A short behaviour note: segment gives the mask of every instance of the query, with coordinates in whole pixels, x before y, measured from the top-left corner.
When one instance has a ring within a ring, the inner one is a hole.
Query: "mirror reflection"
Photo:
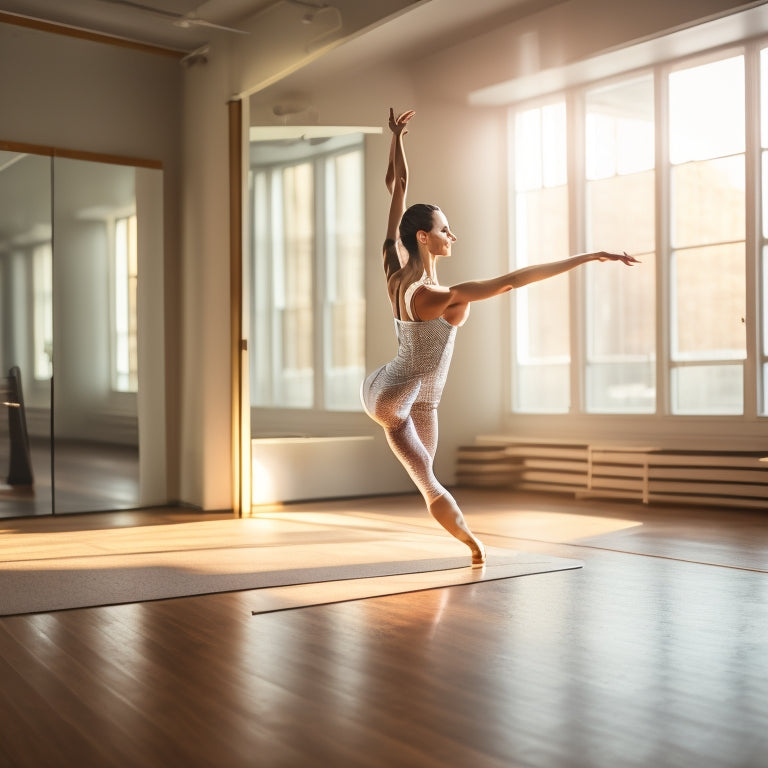
[[[0,434],[0,517],[129,509],[166,502],[165,472],[162,215],[162,171],[122,164],[9,152],[0,152],[0,382],[3,394]]]
[[[0,516],[48,514],[52,511],[51,463],[52,286],[52,259],[51,166],[49,157],[0,151],[0,387],[2,391],[2,404],[0,414]]]
[[[54,368],[53,373],[53,453],[54,511],[58,513],[139,507],[137,392],[138,381],[136,296],[137,266],[135,171],[133,167],[55,157],[53,161],[54,196],[53,327]]]

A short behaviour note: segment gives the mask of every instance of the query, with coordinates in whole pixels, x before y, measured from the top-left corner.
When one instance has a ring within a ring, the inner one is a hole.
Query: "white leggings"
[[[421,381],[417,379],[401,384],[377,387],[377,382],[387,377],[382,376],[383,369],[379,369],[370,375],[363,384],[361,392],[362,401],[369,415],[382,426],[392,451],[404,467],[428,505],[447,491],[437,480],[433,471],[433,463],[437,447],[438,433],[437,403],[422,402],[417,399],[421,388]]]

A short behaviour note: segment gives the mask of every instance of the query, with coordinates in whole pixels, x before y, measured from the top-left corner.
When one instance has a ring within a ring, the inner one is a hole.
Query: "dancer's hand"
[[[596,254],[598,261],[620,261],[626,265],[629,266],[642,263],[634,257],[624,252],[621,254],[617,254],[601,251]]]
[[[409,121],[415,114],[415,110],[408,110],[395,117],[394,115],[393,108],[390,107],[389,114],[389,127],[393,134],[398,135],[404,135],[408,132],[406,126]]]

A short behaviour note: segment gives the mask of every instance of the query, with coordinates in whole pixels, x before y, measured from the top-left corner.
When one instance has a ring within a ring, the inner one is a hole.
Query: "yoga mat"
[[[476,583],[579,568],[583,567],[583,561],[531,554],[490,547],[487,552],[487,563],[483,568],[462,566],[446,569],[404,573],[395,575],[361,578],[261,589],[255,592],[251,601],[253,615],[275,612],[317,605],[323,605],[445,587],[465,585]]]
[[[272,515],[261,518],[209,520],[119,528],[79,530],[74,520],[66,530],[46,530],[44,525],[0,524],[0,615],[45,612],[242,590],[271,590],[290,586],[363,580],[374,595],[393,588],[394,582],[375,583],[372,579],[428,573],[441,573],[441,578],[477,580],[480,569],[471,569],[468,549],[445,534],[405,530],[392,523],[331,514],[304,515],[300,521],[288,515]],[[503,550],[505,561],[496,550],[490,550],[488,573],[496,573],[494,562],[524,570],[558,570],[577,566],[571,561]],[[258,597],[270,611],[296,605],[296,597],[284,592]],[[363,594],[362,587],[345,586],[350,594]],[[323,602],[337,602],[339,592],[331,590],[337,596],[321,598]]]

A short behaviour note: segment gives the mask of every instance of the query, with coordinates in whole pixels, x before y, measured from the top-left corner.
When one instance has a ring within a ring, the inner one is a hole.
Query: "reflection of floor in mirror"
[[[129,509],[137,507],[139,503],[138,450],[134,447],[114,444],[74,441],[69,442],[57,441],[55,445],[55,513],[59,514]],[[6,483],[9,463],[9,447],[6,439],[0,442],[0,518],[48,515],[52,514],[51,475],[51,446],[48,440],[32,440],[31,455],[35,482],[33,486],[13,486]]]

